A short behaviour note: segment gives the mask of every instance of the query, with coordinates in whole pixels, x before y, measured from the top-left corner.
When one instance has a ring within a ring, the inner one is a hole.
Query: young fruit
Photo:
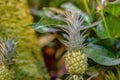
[[[87,56],[83,53],[80,51],[68,51],[66,55],[65,56],[65,66],[69,74],[77,75],[81,75],[85,73],[85,71],[87,68]]]
[[[12,80],[12,74],[10,73],[12,73],[5,64],[0,64],[0,80]]]

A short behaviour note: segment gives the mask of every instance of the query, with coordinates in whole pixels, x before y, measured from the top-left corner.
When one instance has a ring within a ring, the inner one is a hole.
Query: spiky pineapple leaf
[[[5,64],[9,65],[14,63],[13,59],[14,55],[13,56],[16,46],[16,45],[15,41],[11,38],[6,41],[4,41],[1,37],[0,39],[0,53],[2,56],[0,58],[1,58],[1,62],[5,63]]]
[[[61,31],[65,33],[62,33],[65,39],[66,40],[62,40],[63,44],[65,44],[68,48],[70,50],[76,50],[83,49],[84,45],[84,43],[86,35],[85,33],[88,28],[91,28],[95,26],[100,23],[102,22],[100,21],[92,23],[94,24],[84,25],[85,19],[83,15],[79,12],[77,11],[73,11],[72,9],[70,10],[66,10],[65,12],[58,15],[54,14],[56,13],[51,12],[48,14],[47,15],[48,17],[52,19],[61,21],[67,24],[59,24],[59,25],[55,23],[56,24],[52,24],[52,26],[57,26],[55,27],[47,27],[48,25],[44,23],[41,23],[44,21],[40,20],[41,21],[37,24],[35,25],[37,26],[33,26],[33,30],[34,29],[39,32],[51,32],[48,30],[52,29],[56,29],[57,28]]]
[[[85,21],[90,24],[91,23],[90,20],[90,16],[89,16],[85,13],[79,8],[77,6],[70,2],[69,2],[62,4],[61,7],[62,8],[66,9],[65,10],[69,9],[74,10],[80,13],[81,13],[82,16],[84,16]]]
[[[69,74],[65,74],[61,76],[57,79],[55,80],[74,80],[73,76],[74,78],[74,76]],[[81,75],[77,75],[78,78],[75,80],[83,80],[83,77]]]
[[[13,58],[13,55],[15,51],[16,45],[16,44],[13,38],[9,38],[11,39],[7,39],[9,40],[5,42],[6,48],[8,52],[8,54],[6,54],[6,58],[11,59]]]
[[[111,52],[102,46],[93,44],[89,44],[85,49],[84,51],[88,57],[97,63],[105,66],[112,66],[120,64],[120,58],[118,58],[114,55],[115,54]]]

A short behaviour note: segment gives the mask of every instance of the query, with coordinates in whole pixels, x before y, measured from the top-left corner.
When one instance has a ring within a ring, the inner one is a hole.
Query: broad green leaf
[[[105,48],[111,51],[116,52],[117,48],[118,47],[116,47],[119,42],[120,44],[120,41],[114,38],[109,38],[105,39],[98,39],[94,44],[100,45],[105,47],[103,48]]]
[[[95,30],[96,34],[102,39],[108,38],[108,36],[104,27],[102,23],[100,24],[98,24]]]
[[[104,8],[104,12],[106,12],[113,15],[117,17],[120,15],[120,3],[115,3],[117,4],[109,4]]]
[[[113,54],[113,53],[104,48],[104,47],[92,44],[89,44],[88,47],[84,48],[86,49],[84,50],[87,56],[97,63],[105,66],[112,66],[120,64],[120,58],[116,58]]]
[[[32,25],[32,28],[37,31],[41,33],[51,32],[55,32],[59,30],[56,28],[57,23],[58,24],[62,24],[62,22],[60,21],[56,21],[56,20],[45,17],[42,17],[39,22]]]
[[[120,37],[120,19],[112,15],[108,14],[106,17],[107,26],[108,26],[110,33],[112,37]]]
[[[108,13],[106,14],[108,15],[105,15],[105,19],[107,23],[107,24],[111,37],[120,37],[120,18],[119,20],[120,12],[120,4],[118,0],[117,3],[112,4],[108,4],[104,9],[105,10],[103,10],[105,14]]]

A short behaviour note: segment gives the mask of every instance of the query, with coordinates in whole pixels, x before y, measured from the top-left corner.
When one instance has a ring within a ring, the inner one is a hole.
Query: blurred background
[[[57,24],[60,22],[53,20],[51,20],[47,15],[47,14],[49,15],[50,14],[49,11],[52,11],[56,13],[57,14],[64,12],[64,10],[68,9],[72,9],[77,10],[81,12],[81,14],[85,15],[85,20],[87,24],[90,24],[101,19],[103,20],[103,23],[97,26],[95,30],[95,28],[91,29],[87,32],[89,36],[88,36],[86,41],[89,42],[96,42],[98,38],[99,39],[105,39],[109,38],[110,35],[112,35],[112,38],[119,39],[120,27],[119,29],[120,25],[119,24],[118,26],[116,22],[114,22],[112,17],[114,17],[115,21],[120,20],[120,9],[118,9],[120,2],[119,0],[28,0],[30,10],[32,15],[34,19],[34,23],[38,23],[43,25],[45,27],[41,27],[39,30],[39,32],[36,32],[39,38],[39,45],[41,49],[42,47],[42,54],[44,58],[46,66],[50,76],[51,76],[51,80],[53,80],[61,76],[66,73],[66,71],[64,65],[63,58],[62,58],[66,51],[66,47],[60,42],[59,43],[58,37],[55,32],[53,29],[53,31],[47,30],[47,26],[46,28],[43,24]],[[97,65],[98,67],[97,60],[95,63],[94,61],[90,59],[89,62],[90,66],[94,66]],[[109,29],[110,32],[107,31],[106,33],[105,29],[107,29],[106,26],[110,26],[109,28]],[[113,27],[110,27],[115,24],[116,24],[116,28],[114,26],[114,31],[113,29],[112,31]],[[94,80],[103,80],[98,77]],[[44,17],[44,18],[41,22],[40,19]],[[103,46],[107,45],[103,43]],[[103,27],[98,27],[98,26],[102,26]],[[109,48],[111,46],[110,44]],[[59,34],[58,32],[57,34]],[[99,66],[101,66],[100,64]],[[108,80],[110,80],[109,78]],[[110,23],[112,24],[109,24]],[[119,30],[116,30],[117,29]],[[99,61],[98,62],[99,64]]]
[[[14,74],[14,78],[10,77],[14,80],[57,80],[57,78],[61,78],[63,80],[69,75],[66,71],[63,57],[67,50],[66,46],[62,44],[60,40],[63,39],[63,36],[59,30],[57,33],[57,29],[54,29],[55,25],[62,24],[66,24],[61,21],[54,19],[53,20],[51,15],[55,14],[56,15],[64,13],[66,9],[67,10],[71,9],[71,10],[79,12],[83,17],[84,15],[84,20],[85,20],[83,25],[89,25],[93,23],[98,21],[102,21],[101,23],[97,25],[92,28],[88,29],[86,33],[87,37],[86,38],[85,43],[89,44],[90,43],[92,45],[89,45],[89,49],[85,50],[85,54],[87,55],[88,59],[88,68],[86,72],[83,76],[85,80],[89,79],[90,80],[120,80],[120,25],[120,0],[17,0],[19,1],[13,0],[0,0],[0,36],[6,39],[6,37],[13,37],[16,41],[20,42],[17,45],[16,53],[18,57],[14,58],[16,59],[16,65],[13,65],[12,70],[10,70],[5,67],[5,73],[13,71],[13,73],[7,73],[10,75],[9,77]],[[2,75],[2,70],[3,68],[0,68],[0,80],[7,80],[3,74]],[[5,66],[7,65],[0,65],[0,67]],[[0,49],[1,47],[1,42],[0,44]],[[40,46],[35,46],[38,44]],[[34,33],[35,30],[35,35]]]

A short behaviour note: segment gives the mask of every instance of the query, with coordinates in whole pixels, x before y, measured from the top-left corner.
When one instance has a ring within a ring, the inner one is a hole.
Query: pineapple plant
[[[0,56],[1,54],[0,59],[0,80],[12,80],[13,75],[12,77],[11,73],[12,75],[12,70],[9,69],[10,65],[14,64],[13,57],[15,56],[13,54],[15,50],[15,45],[16,45],[13,39],[12,38],[5,42],[1,37],[0,39]]]
[[[61,15],[55,15],[54,13],[50,12],[51,13],[46,15],[49,17],[55,19],[60,20],[66,23],[66,25],[57,25],[57,29],[58,29],[63,32],[63,37],[66,38],[60,41],[67,47],[67,51],[65,55],[64,56],[65,65],[67,72],[71,75],[65,80],[69,79],[72,80],[70,79],[77,80],[83,80],[82,76],[85,72],[87,69],[88,64],[87,63],[87,57],[85,53],[84,54],[84,49],[86,45],[84,42],[85,41],[86,33],[87,29],[92,27],[100,23],[101,21],[96,22],[90,25],[86,26],[83,25],[84,21],[84,17],[81,13],[74,10],[75,11],[71,10],[68,10],[64,12],[63,11]]]
[[[85,43],[84,43],[86,35],[85,33],[87,29],[98,24],[98,22],[88,26],[83,26],[84,19],[84,15],[83,17],[80,13],[71,11],[68,11],[63,15],[67,18],[62,19],[68,24],[63,26],[65,27],[61,27],[61,29],[66,33],[62,35],[65,37],[65,40],[62,40],[63,44],[65,44],[68,48],[68,50],[64,57],[65,61],[65,65],[66,69],[70,75],[74,75],[72,76],[71,76],[74,80],[78,80],[83,78],[81,76],[79,79],[80,74],[82,76],[85,72],[87,69],[88,64],[87,63],[87,57],[85,53],[84,52]]]
[[[4,74],[1,72],[6,71],[5,73],[10,75],[12,77],[13,75],[13,80],[45,80],[49,79],[42,57],[40,53],[39,47],[37,41],[37,36],[36,38],[34,30],[29,27],[32,22],[33,22],[32,15],[31,17],[30,12],[27,4],[27,0],[0,0],[0,35],[2,38],[6,38],[10,37],[14,38],[14,40],[18,42],[16,46],[15,59],[15,63],[11,68],[13,74],[9,74],[10,70],[7,67],[5,59],[4,62],[5,60],[4,64],[1,64],[0,67],[2,67],[0,70],[4,70],[2,71],[0,71],[0,77],[6,77],[8,76]],[[3,80],[7,80],[9,79],[5,79]],[[12,59],[12,57],[9,58]],[[45,74],[47,75],[44,75]]]

